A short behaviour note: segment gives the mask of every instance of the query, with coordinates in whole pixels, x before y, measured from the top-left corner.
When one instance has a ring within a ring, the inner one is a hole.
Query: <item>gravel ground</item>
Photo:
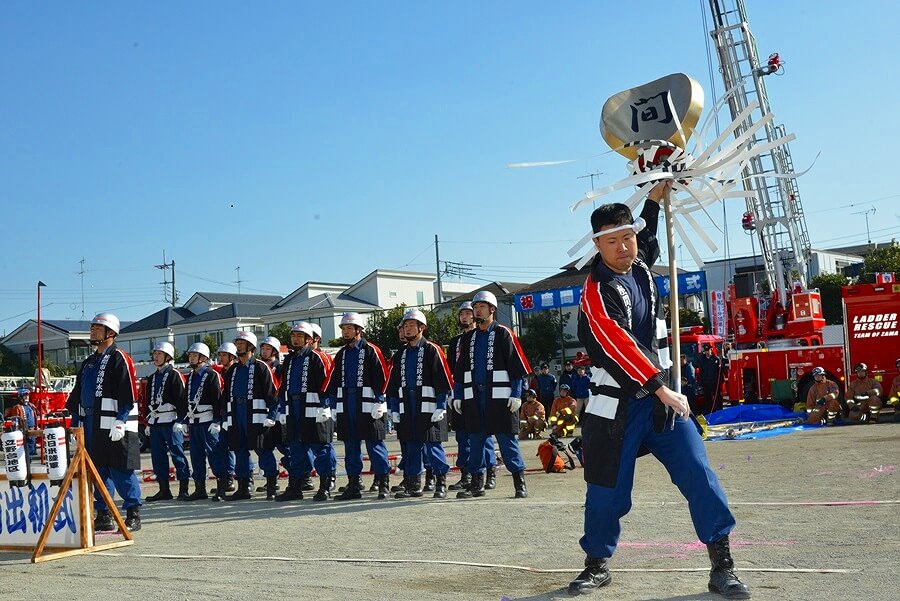
[[[143,526],[132,547],[33,565],[22,554],[0,553],[0,588],[7,599],[109,599],[115,596],[155,599],[287,599],[420,601],[425,599],[524,600],[568,599],[564,586],[579,572],[583,557],[577,541],[581,533],[584,484],[581,472],[549,475],[537,472],[528,474],[529,499],[514,500],[511,476],[501,470],[497,489],[479,500],[375,500],[372,493],[361,501],[316,503],[309,500],[278,504],[260,499],[227,504],[170,502],[143,507]],[[751,587],[754,599],[897,599],[900,595],[897,559],[900,546],[900,424],[887,424],[819,429],[763,440],[707,443],[707,449],[738,520],[731,547],[742,579]],[[685,503],[658,462],[647,456],[639,460],[631,512],[624,520],[620,547],[611,563],[614,582],[591,598],[688,600],[721,598],[706,591],[708,561],[705,547],[696,540]],[[538,468],[535,440],[522,442],[529,468]],[[869,505],[824,502],[876,501]],[[152,494],[156,485],[145,484],[145,493]]]

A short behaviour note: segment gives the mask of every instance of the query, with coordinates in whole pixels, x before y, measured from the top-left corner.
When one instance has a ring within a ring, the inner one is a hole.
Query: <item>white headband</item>
[[[632,229],[636,235],[646,227],[646,221],[641,217],[637,217],[632,224],[626,224],[609,229],[594,233],[592,238],[598,238],[605,235],[625,230]]]
[[[646,226],[646,221],[641,217],[637,217],[632,224],[626,224],[609,229],[594,233],[593,231],[586,235],[568,251],[570,256],[574,255],[581,248],[593,239],[609,234],[630,229],[636,234],[643,230]],[[598,250],[592,243],[586,254],[576,263],[575,268],[580,269],[585,265],[597,254]]]

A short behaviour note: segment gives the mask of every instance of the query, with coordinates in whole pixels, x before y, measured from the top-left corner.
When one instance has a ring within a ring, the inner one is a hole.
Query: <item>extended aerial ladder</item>
[[[756,192],[756,198],[747,198],[747,209],[755,219],[768,281],[771,289],[783,304],[788,299],[786,282],[798,281],[806,289],[811,248],[796,179],[771,177],[775,174],[792,174],[794,168],[788,144],[786,143],[750,161],[743,172],[743,185],[746,190]],[[736,87],[728,102],[733,120],[756,99],[760,107],[753,111],[735,132],[738,137],[754,124],[771,112],[764,77],[781,69],[779,55],[772,54],[766,63],[760,63],[755,40],[750,30],[743,0],[709,0],[714,28],[710,33],[715,44],[726,91]],[[754,143],[771,142],[785,135],[784,127],[770,122],[757,132]]]

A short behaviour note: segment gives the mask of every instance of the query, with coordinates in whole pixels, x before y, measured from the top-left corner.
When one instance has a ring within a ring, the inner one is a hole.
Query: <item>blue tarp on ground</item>
[[[806,413],[796,413],[788,410],[780,405],[770,404],[740,404],[711,413],[705,416],[710,426],[743,422],[754,422],[783,420],[804,417]]]

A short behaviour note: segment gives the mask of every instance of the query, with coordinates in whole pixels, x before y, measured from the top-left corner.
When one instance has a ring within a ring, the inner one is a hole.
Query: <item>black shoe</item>
[[[389,497],[391,488],[389,481],[389,473],[381,476],[376,476],[376,480],[378,485],[378,494],[377,498],[381,501]]]
[[[453,491],[466,490],[470,486],[471,482],[471,476],[465,468],[460,468],[460,479],[457,483],[451,484],[448,488],[448,490]]]
[[[708,587],[709,591],[719,594],[728,599],[750,599],[750,592],[748,587],[741,582],[734,571],[734,566],[730,551],[729,540],[727,536],[717,541],[707,545],[708,551],[712,565]]]
[[[231,475],[225,479],[224,491],[229,493],[236,492],[236,479]]]
[[[435,478],[434,473],[430,470],[426,470],[425,475],[425,482],[422,488],[423,492],[433,492],[434,490]]]
[[[585,563],[585,568],[579,576],[568,585],[568,594],[575,595],[588,594],[592,592],[596,589],[608,585],[611,581],[611,576],[605,559],[601,558],[586,558]]]
[[[487,490],[492,490],[496,488],[496,471],[495,467],[487,467],[485,473],[485,481],[484,488]]]
[[[177,500],[182,501],[187,501],[190,495],[189,492],[189,480],[180,480],[179,483],[179,492],[177,496]]]
[[[135,506],[127,509],[127,516],[125,520],[125,524],[129,531],[137,531],[141,529],[141,522],[139,506]]]
[[[483,473],[479,474],[472,474],[470,487],[465,490],[458,492],[456,496],[459,499],[471,498],[476,497],[481,497],[485,495],[485,477]]]
[[[404,474],[404,476],[399,484],[390,487],[390,492],[395,493],[401,492],[406,490],[407,484],[407,478]]]
[[[216,502],[221,502],[226,500],[226,494],[227,478],[220,478],[216,480],[216,486],[214,495],[211,497],[211,501]]]
[[[163,481],[159,481],[159,491],[155,494],[145,498],[145,502],[149,503],[154,502],[172,500],[173,496],[170,489],[170,485],[168,479]]]
[[[395,498],[400,499],[423,496],[422,481],[421,475],[412,477],[412,476],[405,478],[406,486],[406,490],[395,493]]]
[[[235,492],[226,496],[226,500],[231,501],[248,500],[253,498],[250,491],[250,478],[238,478]]]
[[[446,498],[447,491],[446,480],[446,474],[437,474],[435,480],[435,482],[433,498]]]
[[[275,500],[276,496],[276,492],[278,489],[278,475],[273,476],[267,476],[266,479],[265,491],[266,493],[266,500]]]
[[[276,502],[283,502],[295,500],[303,500],[304,496],[301,486],[301,480],[292,476],[289,476],[288,484],[284,492],[275,496],[274,498]]]
[[[316,488],[313,483],[310,474],[306,473],[303,477],[300,478],[300,487],[301,491],[305,492],[309,491],[316,490]]]
[[[514,485],[515,491],[515,498],[527,498],[528,494],[525,482],[524,475],[524,470],[512,474],[513,478]]]
[[[379,476],[375,476],[372,483],[368,489],[368,492],[377,492],[378,490],[379,480]]]
[[[347,486],[343,487],[343,491],[333,498],[337,500],[347,500],[362,499],[362,481],[360,476],[348,476],[349,481]]]
[[[209,497],[207,493],[205,480],[195,481],[195,489],[193,493],[189,495],[183,500],[191,502],[191,501],[204,500],[208,499]]]
[[[116,526],[110,511],[105,509],[101,510],[98,510],[94,523],[94,532],[107,532],[116,530]]]
[[[268,493],[268,476],[266,476],[266,483],[265,483],[255,488],[256,492],[264,492]],[[281,490],[277,480],[279,476],[275,475],[275,491]]]
[[[314,501],[325,501],[331,499],[331,490],[333,479],[329,474],[324,476],[320,475],[319,480],[319,488],[313,498]]]

